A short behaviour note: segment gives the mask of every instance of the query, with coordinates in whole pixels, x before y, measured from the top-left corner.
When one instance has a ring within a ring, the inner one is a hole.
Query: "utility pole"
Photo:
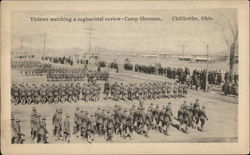
[[[205,92],[209,91],[208,90],[208,58],[209,48],[208,43],[206,47],[207,47],[207,60],[206,73],[206,79]]]
[[[91,52],[91,47],[92,41],[91,43],[92,39],[93,31],[96,31],[96,29],[90,28],[83,28],[88,31],[87,33],[89,36],[89,55]]]
[[[45,57],[45,53],[46,41],[46,31],[44,34],[44,40],[43,53],[43,57]]]
[[[184,51],[185,45],[182,45],[182,47],[183,59],[184,61]]]

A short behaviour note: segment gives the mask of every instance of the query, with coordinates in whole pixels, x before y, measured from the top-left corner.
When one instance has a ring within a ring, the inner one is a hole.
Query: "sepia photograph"
[[[12,12],[11,39],[11,111],[12,143],[121,143],[198,142],[237,142],[238,106],[238,34],[237,9],[213,9],[195,11],[186,10],[132,11],[128,14],[122,11],[84,12]]]
[[[112,9],[52,10],[30,10],[20,9],[12,10],[9,15],[9,70],[10,80],[8,92],[9,96],[8,100],[10,109],[7,121],[10,134],[7,144],[21,147],[26,144],[34,144],[31,146],[49,146],[55,144],[86,144],[90,146],[96,144],[147,144],[179,144],[183,143],[194,144],[235,144],[239,142],[240,106],[240,85],[245,84],[240,79],[240,47],[241,42],[240,37],[239,8],[207,8],[193,9],[183,8],[173,8],[145,9]]]

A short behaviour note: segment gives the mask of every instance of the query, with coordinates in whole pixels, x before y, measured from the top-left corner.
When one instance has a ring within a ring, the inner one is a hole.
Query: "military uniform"
[[[69,144],[70,140],[69,137],[70,139],[70,132],[71,134],[70,127],[70,120],[69,119],[70,115],[68,114],[67,113],[66,117],[63,122],[63,126],[64,140],[68,142]]]
[[[205,109],[205,105],[204,107],[203,105],[202,110],[199,111],[199,116],[201,123],[200,131],[203,131],[206,119],[207,120],[208,120]]]
[[[40,142],[44,143],[48,143],[47,140],[46,134],[48,134],[48,131],[46,125],[46,121],[45,123],[46,118],[44,117],[42,117],[42,121],[39,122],[40,126],[39,127],[38,134],[37,143],[41,143]]]

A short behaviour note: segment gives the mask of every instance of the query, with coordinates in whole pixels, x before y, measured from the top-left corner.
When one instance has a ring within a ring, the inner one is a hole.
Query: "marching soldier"
[[[80,124],[79,126],[80,122],[79,124],[80,118],[80,111],[78,106],[77,106],[75,111],[74,112],[74,121],[75,125],[73,129],[73,135],[76,134],[78,134],[80,130]]]
[[[182,126],[183,126],[184,122],[184,107],[185,106],[181,105],[179,111],[178,109],[178,113],[177,117],[178,115],[179,126],[179,130],[183,131],[184,130]]]
[[[121,125],[121,107],[119,106],[117,106],[117,110],[114,111],[115,113],[114,119],[115,123],[115,133],[118,134],[118,133],[121,134],[121,127],[120,129]]]
[[[53,120],[54,125],[55,129],[54,127],[55,131],[55,134],[57,138],[57,140],[60,140],[60,137],[62,137],[62,115],[61,117],[62,113],[62,109],[58,109],[58,112],[54,115]]]
[[[45,120],[46,120],[45,116],[43,116],[42,119],[42,121],[38,123],[40,124],[39,128],[38,133],[37,143],[41,143],[39,142],[45,143],[49,143],[47,142],[47,138],[46,134],[48,134],[48,130],[47,129]]]
[[[153,123],[153,118],[154,120],[151,108],[149,108],[147,113],[145,117],[146,121],[145,125],[146,124],[145,136],[148,137],[148,132],[151,128]]]
[[[163,132],[163,128],[165,123],[165,114],[166,110],[165,106],[163,106],[161,111],[159,113],[159,117],[158,130],[162,133]]]
[[[206,119],[208,122],[208,118],[206,114],[205,107],[206,106],[202,106],[202,110],[199,111],[199,116],[201,123],[200,131],[203,131]]]
[[[66,117],[63,122],[63,126],[64,140],[65,141],[69,143],[70,143],[70,132],[71,134],[70,127],[70,119],[69,121],[70,115],[68,114],[67,113]]]
[[[110,87],[108,80],[106,80],[104,84],[104,92],[105,96],[104,99],[108,99],[109,95],[108,97],[109,93]]]
[[[107,126],[107,139],[105,140],[110,141],[111,141],[113,137],[114,129],[115,125],[114,118],[112,115],[112,113],[111,115],[109,110],[108,112],[107,121],[108,119]]]
[[[124,139],[126,139],[126,138],[128,134],[128,129],[127,122],[128,114],[126,109],[124,109],[124,111],[121,115],[121,127],[122,125],[121,130],[121,134]]]
[[[88,123],[87,132],[87,141],[90,143],[92,143],[94,139],[94,131],[96,127],[95,128],[96,122],[94,118],[94,115],[92,114],[91,113],[90,118]]]
[[[135,106],[134,104],[133,106],[130,110],[130,112],[127,118],[127,125],[129,130],[128,131],[128,135],[127,135],[131,140],[133,132],[134,120]]]
[[[82,121],[81,130],[81,135],[84,139],[87,138],[87,130],[88,118],[88,114],[87,110],[84,114],[82,110],[81,121]]]
[[[22,136],[26,136],[22,133],[21,134],[20,121],[19,119],[16,119],[16,122],[13,124],[14,128],[14,132],[15,130],[13,140],[14,144],[22,144],[23,143],[25,139],[22,139]]]
[[[15,127],[15,121],[14,116],[11,116],[11,144],[14,144],[16,139],[17,135]]]
[[[172,121],[172,116],[171,112],[172,114],[170,106],[167,106],[165,114],[164,122],[163,129],[163,133],[168,136],[169,136],[168,132],[168,128],[169,128]]]
[[[37,114],[35,106],[34,108],[33,106],[32,111],[33,111],[31,115],[31,120],[30,124],[31,130],[31,137],[33,140],[36,135],[36,133],[34,131],[36,118],[36,114]]]
[[[38,114],[37,113],[35,120],[34,118],[34,122],[32,123],[34,123],[33,134],[34,135],[32,139],[33,142],[37,137],[37,141],[38,139],[38,134],[40,126],[40,116],[42,115]]]
[[[194,121],[195,125],[194,128],[197,128],[199,123],[199,119],[200,105],[198,101],[197,100],[193,106],[193,111]]]

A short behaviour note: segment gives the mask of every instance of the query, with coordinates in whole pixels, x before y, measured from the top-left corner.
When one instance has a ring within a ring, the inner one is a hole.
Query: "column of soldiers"
[[[41,61],[31,60],[12,60],[11,63],[11,67],[15,69],[19,69],[34,68],[42,68],[51,67],[51,64],[43,63],[39,62]]]
[[[208,119],[206,112],[205,106],[200,107],[199,99],[196,99],[197,102],[188,104],[186,101],[181,105],[176,117],[173,116],[172,108],[172,104],[171,102],[161,107],[157,104],[151,103],[149,107],[145,109],[143,101],[138,106],[134,105],[130,108],[123,108],[119,105],[115,104],[114,108],[102,108],[98,107],[94,113],[89,113],[89,111],[83,108],[77,106],[74,112],[74,120],[73,132],[71,133],[70,119],[70,115],[66,114],[63,120],[63,109],[57,109],[52,118],[53,130],[53,135],[57,141],[64,141],[70,143],[71,134],[90,143],[94,141],[95,136],[102,136],[107,141],[112,141],[113,136],[118,135],[125,139],[131,139],[135,133],[150,138],[150,131],[153,130],[170,137],[169,130],[170,127],[176,127],[180,132],[189,133],[189,128],[193,128],[203,132],[205,123]],[[49,133],[46,126],[46,118],[37,113],[35,106],[32,110],[30,128],[31,126],[31,140],[40,143],[48,143],[47,137]],[[20,136],[24,136],[20,131],[20,127],[19,120],[14,121],[13,115],[11,121],[12,129],[12,143],[20,143],[24,141]],[[175,118],[178,122],[177,124],[173,122]]]
[[[98,80],[107,80],[109,77],[109,72],[105,71],[99,71],[101,72],[93,71],[88,71],[81,69],[61,69],[59,70],[52,70],[47,73],[47,81],[55,82],[64,81],[84,81],[84,80],[86,77],[88,81],[92,81],[93,78],[96,78]]]
[[[115,105],[114,109],[102,109],[98,107],[95,113],[89,115],[89,111],[81,109],[77,106],[74,115],[74,119],[75,125],[73,128],[73,134],[77,137],[81,137],[90,143],[93,142],[95,136],[93,135],[103,136],[106,141],[112,141],[113,135],[119,135],[125,139],[127,138],[132,139],[132,135],[135,133],[142,135],[149,138],[149,131],[154,130],[159,132],[167,136],[170,135],[168,131],[171,126],[175,127],[177,125],[178,130],[188,134],[188,128],[194,128],[200,131],[204,131],[204,126],[206,121],[208,120],[205,109],[205,105],[200,108],[199,100],[197,99],[194,105],[192,104],[187,104],[186,101],[183,103],[178,111],[177,118],[179,124],[173,124],[173,115],[170,101],[166,106],[164,104],[161,109],[158,103],[155,107],[153,103],[146,110],[142,103],[138,106],[134,105],[129,109],[123,108],[119,105]]]
[[[177,118],[176,118],[179,122],[179,130],[185,133],[188,133],[188,128],[192,128],[197,129],[200,131],[203,131],[205,123],[208,119],[207,114],[206,116],[205,106],[200,107],[200,104],[198,99],[197,98],[194,104],[191,103],[189,104],[188,105],[186,101],[181,105],[179,110],[178,111]],[[199,127],[199,122],[201,122],[201,124]]]
[[[113,82],[115,83],[109,83],[107,80],[104,84],[104,99],[106,99],[110,98],[116,101],[123,100],[135,100],[133,99],[142,100],[152,99],[169,98],[184,97],[187,95],[188,91],[188,86],[184,84],[166,82],[160,81],[156,82],[152,82],[136,83],[132,83],[128,84]]]
[[[72,103],[77,102],[81,100],[86,101],[98,101],[100,98],[101,91],[101,87],[99,83],[96,81],[92,82],[84,83],[83,82],[82,87],[80,83],[52,84],[45,84],[47,85],[41,84],[42,85],[38,86],[35,84],[29,85],[28,83],[26,84],[21,84],[17,85],[13,84],[11,88],[12,103],[17,104],[40,104],[38,103],[45,104],[52,104],[63,103],[67,102]]]
[[[83,81],[86,76],[87,73],[86,69],[80,68],[72,68],[58,67],[56,68],[55,67],[51,68],[51,69],[47,71],[47,81],[51,82],[66,81]]]

